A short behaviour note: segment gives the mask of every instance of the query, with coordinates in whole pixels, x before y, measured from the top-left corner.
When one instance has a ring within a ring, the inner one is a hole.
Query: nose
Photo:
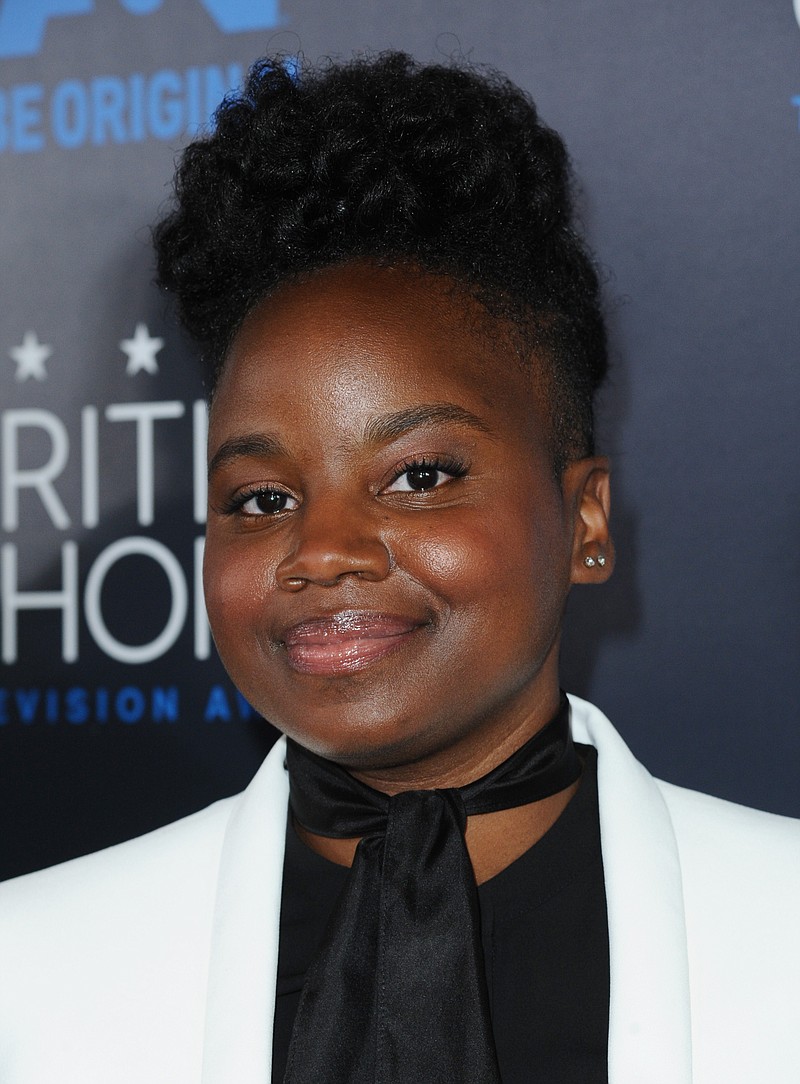
[[[388,575],[392,564],[390,552],[381,535],[379,525],[368,516],[342,500],[308,500],[298,511],[295,521],[294,543],[290,551],[281,561],[276,570],[277,584],[284,590],[297,591],[309,584],[333,586],[346,576],[354,576],[371,581],[380,581]]]

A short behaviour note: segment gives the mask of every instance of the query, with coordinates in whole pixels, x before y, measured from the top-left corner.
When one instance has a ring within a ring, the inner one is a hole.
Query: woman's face
[[[210,486],[204,582],[215,644],[234,682],[257,710],[303,746],[391,786],[461,783],[488,770],[549,719],[558,704],[557,653],[560,620],[571,580],[590,578],[582,559],[607,511],[607,473],[601,460],[585,460],[566,469],[560,486],[553,474],[546,413],[533,375],[523,371],[499,325],[494,338],[466,302],[446,292],[440,280],[352,264],[285,288],[251,313],[233,343],[215,396],[210,419]]]

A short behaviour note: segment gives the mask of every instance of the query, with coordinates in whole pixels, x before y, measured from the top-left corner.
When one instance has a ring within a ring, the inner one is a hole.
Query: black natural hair
[[[394,52],[296,72],[278,58],[261,60],[252,67],[242,93],[227,98],[216,112],[213,132],[187,146],[177,172],[174,209],[155,228],[159,283],[176,295],[183,325],[202,345],[216,374],[240,325],[254,306],[283,283],[332,265],[358,259],[445,276],[510,326],[523,353],[540,361],[549,394],[555,467],[593,452],[593,397],[607,369],[606,340],[596,267],[574,227],[569,164],[562,139],[539,120],[533,101],[501,74],[455,65],[421,65],[405,54]]]

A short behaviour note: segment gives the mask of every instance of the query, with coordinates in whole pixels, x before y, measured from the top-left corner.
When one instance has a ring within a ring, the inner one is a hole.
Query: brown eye
[[[265,489],[251,495],[241,506],[241,510],[245,515],[258,516],[273,515],[288,510],[294,510],[298,505],[297,499],[282,491],[274,489]]]
[[[433,488],[438,485],[443,477],[443,472],[433,467],[425,466],[420,466],[406,470],[405,475],[409,488],[414,491],[421,491]]]
[[[434,465],[421,464],[408,467],[387,487],[387,492],[423,492],[437,488],[452,477],[450,473]]]
[[[437,458],[422,458],[416,461],[407,461],[397,472],[393,481],[386,487],[386,492],[412,492],[421,493],[435,489],[456,478],[463,477],[467,470],[465,464],[449,459]]]

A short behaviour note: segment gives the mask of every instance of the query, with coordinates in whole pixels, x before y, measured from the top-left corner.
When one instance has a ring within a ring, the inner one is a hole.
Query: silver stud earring
[[[592,568],[595,566],[596,562],[595,558],[590,555],[584,556],[584,565],[588,568]]]
[[[606,563],[606,558],[603,554],[599,554],[597,558],[597,563],[600,567],[604,567]]]

